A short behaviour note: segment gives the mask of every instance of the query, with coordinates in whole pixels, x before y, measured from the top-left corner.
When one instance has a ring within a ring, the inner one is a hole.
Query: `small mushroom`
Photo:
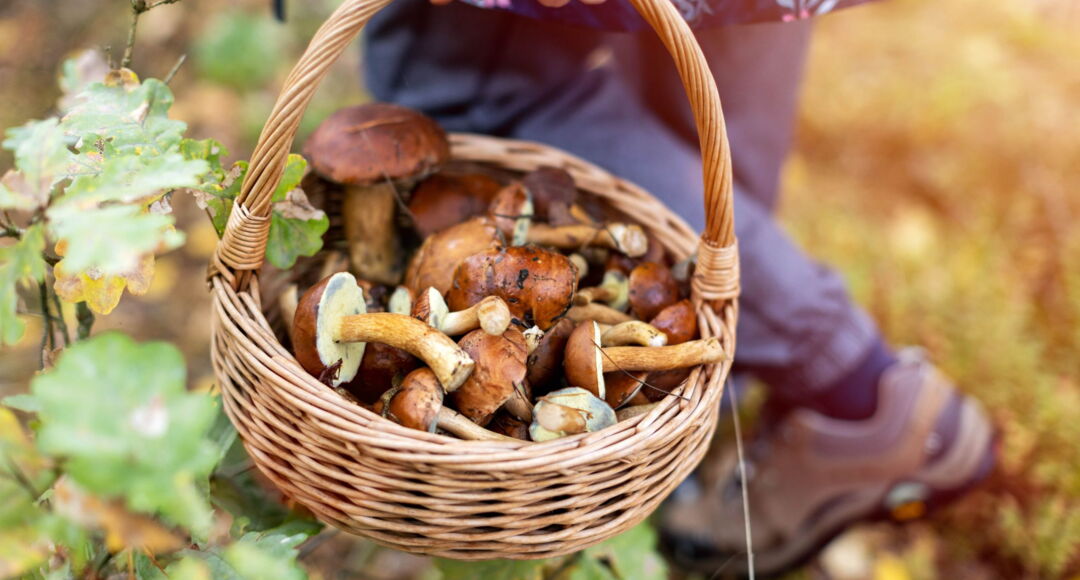
[[[468,219],[485,213],[491,200],[501,187],[497,181],[485,175],[477,174],[451,175],[441,172],[427,178],[418,185],[413,193],[408,206],[413,219],[413,225],[419,235],[424,238]]]
[[[653,262],[644,262],[635,267],[629,275],[629,302],[632,314],[640,320],[650,320],[666,307],[679,301],[681,297],[678,284],[667,267],[661,264]]]
[[[574,304],[579,306],[586,305],[592,302],[602,302],[616,310],[625,311],[628,305],[629,285],[626,275],[616,269],[605,272],[603,280],[600,285],[581,289],[575,294]]]
[[[500,190],[491,201],[488,212],[509,246],[520,246],[526,243],[528,233],[533,216],[533,201],[527,190],[519,183],[514,183]]]
[[[514,441],[514,439],[492,432],[470,421],[459,413],[443,406],[444,392],[432,369],[422,368],[414,371],[405,377],[399,387],[390,391],[383,397],[382,412],[383,416],[404,426],[432,433],[438,428],[467,440]]]
[[[375,103],[341,109],[333,114],[317,128],[303,148],[315,172],[325,179],[345,187],[342,216],[352,266],[360,277],[382,284],[396,284],[400,280],[403,256],[398,234],[395,228],[399,189],[408,192],[416,182],[434,171],[449,159],[449,145],[445,132],[431,119],[416,111],[392,104]]]
[[[639,225],[611,222],[606,224],[594,225],[576,224],[557,226],[540,223],[531,224],[527,236],[528,242],[565,250],[574,250],[589,246],[596,246],[620,251],[631,257],[641,256],[646,253],[648,246],[648,239]]]
[[[342,272],[325,279],[308,290],[300,300],[294,319],[292,341],[296,358],[308,372],[335,387],[353,380],[361,364],[367,342],[379,342],[404,350],[424,361],[432,368],[444,388],[449,392],[461,385],[472,371],[474,362],[447,336],[423,322],[405,315],[389,313],[367,313],[362,289],[351,274]]]
[[[575,434],[597,431],[617,423],[615,412],[604,402],[585,389],[574,387],[569,387],[548,394],[538,400],[534,412],[534,418],[529,430],[532,440],[538,442],[546,441]]]
[[[691,300],[685,299],[667,306],[653,317],[650,324],[667,336],[667,344],[679,344],[696,338],[698,332],[697,317]]]
[[[501,247],[497,228],[489,217],[476,217],[448,228],[426,238],[411,260],[405,274],[404,284],[416,294],[430,286],[435,288],[444,295],[450,290],[456,268],[468,257],[489,249]]]
[[[570,261],[563,255],[535,246],[529,245],[482,251],[468,257],[456,268],[450,290],[446,295],[446,302],[453,310],[461,310],[479,302],[487,296],[498,296],[505,301],[512,315],[524,327],[534,324],[545,331],[567,312],[576,288],[576,281]]]
[[[535,325],[522,332],[525,339],[527,354],[531,355],[540,345],[543,339],[545,332]]]
[[[638,257],[631,257],[618,252],[610,252],[605,262],[605,268],[609,270],[617,270],[629,275],[632,270],[638,265],[644,262],[654,262],[660,264],[667,264],[667,254],[662,244],[652,235],[647,233],[648,249],[645,254]]]
[[[459,346],[476,362],[473,372],[460,388],[449,395],[453,406],[466,417],[481,426],[486,425],[498,410],[507,405],[507,410],[521,420],[531,420],[531,409],[525,383],[527,357],[524,336],[518,329],[511,327],[502,335],[492,335],[478,330],[465,335],[459,342]]]
[[[628,321],[635,320],[630,315],[599,303],[591,303],[581,306],[573,306],[567,312],[566,317],[575,322],[595,321],[602,324],[613,325]]]
[[[646,347],[636,346],[620,346],[602,347],[600,328],[595,322],[589,322],[578,326],[570,336],[565,350],[564,365],[567,381],[572,385],[584,388],[600,398],[606,398],[604,373],[619,371],[662,371],[716,363],[724,360],[725,354],[718,338],[711,338],[686,342],[678,345]]]
[[[576,325],[570,319],[562,318],[546,331],[535,349],[530,352],[527,361],[528,369],[526,379],[535,391],[543,393],[546,387],[556,382],[561,374],[563,358],[567,342]]]
[[[492,335],[500,336],[506,331],[511,321],[511,314],[505,302],[496,296],[489,296],[463,310],[451,312],[443,297],[435,288],[429,287],[419,295],[412,308],[411,315],[450,336],[458,336],[479,328]]]
[[[411,314],[414,302],[414,292],[406,286],[399,286],[390,294],[387,305],[387,311],[392,313],[401,314]]]

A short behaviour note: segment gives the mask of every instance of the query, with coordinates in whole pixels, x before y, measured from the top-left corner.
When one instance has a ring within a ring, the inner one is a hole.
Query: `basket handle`
[[[392,0],[345,0],[320,28],[289,75],[257,142],[242,188],[212,262],[210,274],[223,276],[238,290],[246,285],[251,273],[262,265],[270,226],[271,196],[281,177],[301,118],[318,86],[330,68],[373,15]],[[712,301],[735,299],[739,289],[738,258],[734,231],[731,159],[727,135],[716,84],[695,37],[670,0],[629,0],[656,32],[675,62],[693,111],[702,153],[706,226],[699,245],[697,267],[692,287],[699,298]]]

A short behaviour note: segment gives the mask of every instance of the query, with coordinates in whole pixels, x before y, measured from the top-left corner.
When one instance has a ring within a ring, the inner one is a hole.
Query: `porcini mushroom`
[[[697,337],[698,331],[697,318],[692,303],[688,300],[682,300],[665,308],[653,318],[650,324],[662,332],[667,336],[669,345],[679,344],[692,340]],[[644,397],[651,401],[656,401],[669,393],[684,381],[689,375],[692,369],[686,368],[663,371],[655,371],[648,374],[644,381],[651,387],[642,391]]]
[[[476,362],[473,372],[460,388],[449,395],[454,407],[466,417],[481,426],[486,425],[498,410],[509,404],[506,409],[521,420],[531,420],[531,407],[525,384],[526,368],[526,347],[522,332],[512,326],[502,335],[492,335],[478,330],[465,335],[459,342],[459,346]]]
[[[546,331],[555,321],[566,313],[576,288],[576,281],[571,263],[564,255],[532,245],[482,251],[468,257],[455,270],[450,290],[446,294],[446,301],[451,309],[461,310],[479,302],[487,296],[498,296],[505,301],[512,315],[524,328],[533,324]]]
[[[404,284],[416,294],[430,286],[445,295],[451,288],[456,268],[468,257],[489,249],[501,247],[498,231],[493,221],[487,217],[476,217],[464,222],[454,225],[426,238],[411,260],[405,274]]]
[[[473,217],[484,214],[487,210],[491,200],[501,188],[499,183],[486,175],[476,174],[453,175],[440,172],[429,177],[420,183],[413,192],[408,207],[413,219],[413,225],[419,235],[423,238]]]
[[[469,356],[444,334],[424,323],[406,315],[387,313],[367,313],[363,293],[352,274],[342,272],[328,277],[306,291],[299,303],[294,320],[292,340],[296,358],[308,372],[335,387],[354,379],[362,361],[367,342],[379,342],[404,350],[424,361],[430,366],[447,392],[453,391],[465,381],[475,365]]]
[[[604,378],[605,392],[604,399],[614,410],[628,404],[636,404],[649,402],[641,392],[646,383],[646,377],[650,374],[645,371],[620,371],[605,373]],[[641,321],[627,321],[613,326],[602,332],[601,341],[602,346],[613,346],[634,345],[650,347],[655,346],[664,346],[667,342],[667,336],[654,327]]]
[[[625,311],[628,305],[629,285],[626,275],[616,269],[605,272],[603,280],[600,285],[581,289],[575,294],[574,301],[575,305],[584,305],[594,302],[602,302],[616,310]]]
[[[403,258],[398,235],[395,229],[398,190],[410,191],[416,181],[430,174],[449,159],[449,145],[444,131],[432,120],[416,111],[392,104],[376,103],[340,109],[320,125],[305,144],[304,151],[316,173],[325,179],[345,186],[342,210],[343,223],[352,266],[360,277],[382,284],[399,283]]]
[[[413,317],[421,320],[448,335],[453,336],[464,334],[479,327],[489,334],[499,336],[505,332],[511,321],[511,314],[505,302],[496,296],[488,296],[464,310],[451,312],[443,297],[435,288],[430,287],[421,293],[413,305],[411,313]]]
[[[432,433],[438,428],[467,440],[514,441],[514,439],[492,432],[470,421],[459,413],[443,406],[444,392],[432,370],[427,368],[421,368],[412,372],[404,378],[400,386],[389,392],[383,399],[382,412],[383,416],[404,426]]]
[[[529,432],[533,441],[542,442],[574,434],[597,431],[606,427],[613,425],[617,422],[615,412],[604,402],[585,389],[574,387],[568,387],[545,395],[537,401],[534,411],[534,417]]]
[[[666,307],[680,300],[680,293],[678,284],[667,267],[661,264],[653,262],[644,262],[635,267],[629,274],[629,302],[631,310],[635,317],[641,320],[650,320]]]
[[[529,432],[530,422],[523,421],[517,418],[505,411],[499,411],[488,425],[487,429],[499,434],[516,439],[530,441]]]

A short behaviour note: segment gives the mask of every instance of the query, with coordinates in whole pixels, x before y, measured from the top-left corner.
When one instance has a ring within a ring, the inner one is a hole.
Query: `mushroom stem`
[[[490,431],[474,423],[462,415],[446,407],[441,407],[438,413],[437,420],[438,427],[462,439],[471,440],[498,441],[518,442],[519,440]]]
[[[464,334],[479,327],[483,329],[487,334],[500,335],[508,328],[512,317],[508,307],[503,300],[495,296],[488,296],[479,302],[463,310],[447,314],[438,328],[448,335],[457,335]]]
[[[635,320],[629,315],[604,305],[595,302],[580,306],[573,306],[567,312],[567,317],[575,322],[594,321],[603,324],[608,324],[613,325],[628,321]]]
[[[388,311],[392,313],[408,315],[411,311],[414,300],[413,293],[408,287],[402,286],[398,286],[391,294],[388,300],[387,307]]]
[[[473,360],[447,336],[425,323],[406,315],[390,313],[369,313],[345,316],[340,319],[333,338],[337,342],[379,342],[404,350],[426,362],[431,368],[446,392],[453,392],[467,379],[475,364]]]
[[[392,183],[378,183],[370,186],[351,185],[346,187],[342,207],[343,222],[352,265],[359,277],[378,283],[391,285],[399,282],[401,273],[401,249],[395,229],[395,217],[397,205],[397,194]]]
[[[637,371],[642,370],[653,371],[670,370],[695,366],[703,364],[713,364],[724,360],[726,355],[718,338],[712,338],[690,341],[678,345],[657,347],[642,347],[628,346],[602,348],[603,372],[622,370],[627,371]]]
[[[592,302],[603,302],[615,309],[621,311],[625,310],[628,304],[628,294],[629,290],[628,281],[624,274],[616,270],[606,271],[600,285],[581,289],[575,294],[574,305],[586,305]]]
[[[602,333],[601,341],[602,347],[632,345],[650,347],[658,347],[667,345],[667,337],[663,332],[651,325],[637,320],[620,323],[609,328]]]
[[[568,256],[570,262],[574,265],[576,278],[580,282],[584,277],[588,275],[589,269],[588,261],[580,254],[575,253]]]
[[[561,249],[575,249],[588,246],[597,246],[617,250],[631,257],[638,257],[644,255],[648,247],[648,241],[644,232],[639,226],[619,223],[610,223],[598,226],[577,225],[552,226],[535,222],[529,230],[527,238],[529,242]]]

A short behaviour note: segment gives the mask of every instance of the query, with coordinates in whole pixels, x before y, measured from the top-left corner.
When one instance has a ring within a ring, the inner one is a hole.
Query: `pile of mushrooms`
[[[419,113],[394,105],[374,104],[340,110],[320,126],[304,148],[317,175],[340,195],[348,270],[329,274],[296,299],[290,334],[296,360],[316,379],[386,418],[406,427],[473,440],[547,440],[596,431],[642,412],[664,397],[675,395],[694,367],[720,362],[725,354],[717,338],[699,339],[696,314],[687,294],[686,276],[673,274],[669,255],[638,225],[608,214],[596,200],[580,194],[571,175],[560,168],[542,167],[515,180],[448,167],[449,145],[441,128]]]

